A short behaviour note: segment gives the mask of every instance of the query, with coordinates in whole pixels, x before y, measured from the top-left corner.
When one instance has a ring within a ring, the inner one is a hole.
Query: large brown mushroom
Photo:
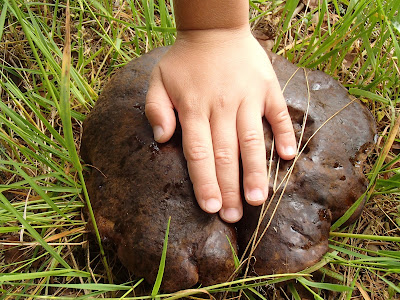
[[[151,69],[168,49],[159,48],[131,62],[119,71],[107,85],[89,116],[84,123],[81,151],[82,158],[91,166],[87,179],[87,186],[101,237],[110,240],[116,245],[119,260],[136,275],[145,277],[151,284],[156,278],[169,215],[171,219],[165,272],[162,284],[163,291],[174,291],[191,287],[198,283],[205,285],[226,281],[234,271],[233,247],[237,245],[243,253],[257,226],[259,235],[266,229],[259,244],[251,254],[256,258],[250,271],[257,274],[296,272],[317,262],[328,249],[328,236],[331,223],[337,219],[362,195],[366,188],[366,181],[362,169],[366,151],[373,142],[375,132],[374,121],[367,109],[359,102],[350,100],[345,89],[333,79],[322,72],[299,69],[281,57],[271,54],[271,58],[289,108],[298,140],[302,134],[301,145],[305,145],[304,150],[295,161],[279,161],[275,153],[271,169],[270,195],[274,195],[262,221],[258,224],[261,207],[252,207],[245,204],[244,217],[237,225],[237,233],[234,226],[223,222],[218,216],[205,213],[197,205],[181,148],[181,133],[179,127],[170,142],[161,145],[154,142],[151,128],[144,114],[144,105]],[[272,146],[272,133],[266,122],[264,128],[266,145],[269,153]],[[290,173],[287,186],[284,179],[288,169]],[[360,214],[360,209],[353,216],[353,220]],[[301,132],[307,115],[304,133]],[[275,177],[277,167],[279,171]]]

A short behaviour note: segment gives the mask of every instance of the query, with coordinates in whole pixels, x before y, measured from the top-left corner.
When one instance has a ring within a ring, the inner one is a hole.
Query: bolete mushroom
[[[171,140],[163,145],[154,142],[151,128],[144,114],[144,105],[151,70],[168,48],[159,48],[134,60],[118,71],[104,89],[95,106],[85,121],[81,149],[82,158],[91,166],[87,178],[87,186],[101,237],[112,241],[116,246],[119,259],[132,272],[152,283],[157,276],[168,220],[171,215],[166,264],[162,285],[163,291],[174,291],[191,287],[198,283],[205,285],[226,281],[235,270],[233,252],[243,252],[257,227],[258,237],[263,236],[251,253],[256,259],[250,270],[256,274],[296,272],[317,262],[328,249],[328,236],[331,223],[339,218],[366,191],[366,181],[362,171],[366,150],[372,145],[375,133],[375,123],[369,111],[357,101],[350,99],[345,88],[323,72],[300,69],[281,57],[270,54],[277,75],[284,92],[298,140],[303,150],[295,161],[282,161],[275,153],[271,164],[270,195],[275,194],[262,208],[245,205],[244,216],[236,226],[223,222],[218,216],[205,213],[198,206],[193,192],[181,146],[181,133],[179,126]],[[272,150],[272,135],[269,125],[265,122],[264,127],[267,158]],[[356,218],[362,210],[358,209],[351,219]],[[260,213],[266,214],[259,223]]]

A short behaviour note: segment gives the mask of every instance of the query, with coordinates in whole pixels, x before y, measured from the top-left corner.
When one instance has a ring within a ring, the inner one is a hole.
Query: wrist
[[[251,31],[250,27],[248,23],[244,25],[232,28],[216,28],[208,29],[186,30],[177,30],[177,35],[176,42],[180,43],[180,42],[200,44],[212,44],[217,45],[221,43],[228,42],[235,42],[235,41],[250,37],[253,37]]]

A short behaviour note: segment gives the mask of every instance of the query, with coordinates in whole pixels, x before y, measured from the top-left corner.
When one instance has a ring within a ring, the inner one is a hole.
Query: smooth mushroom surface
[[[368,150],[373,144],[375,133],[375,123],[369,111],[359,102],[350,99],[345,88],[323,72],[299,68],[279,56],[269,54],[286,99],[298,140],[303,150],[295,161],[281,161],[276,154],[272,153],[270,184],[270,200],[263,206],[255,207],[244,204],[244,215],[241,221],[234,225],[223,222],[217,214],[208,214],[202,211],[196,201],[188,174],[181,144],[181,131],[179,127],[170,141],[161,145],[154,141],[152,130],[144,114],[145,99],[150,75],[153,67],[168,48],[159,48],[134,60],[118,71],[104,89],[95,106],[83,124],[81,156],[89,166],[86,182],[98,227],[102,238],[111,241],[116,247],[118,256],[122,263],[138,277],[143,277],[150,283],[154,283],[158,271],[168,220],[171,216],[166,265],[162,285],[163,291],[170,292],[192,287],[197,284],[208,285],[226,281],[235,272],[233,251],[242,254],[257,227],[257,237],[263,236],[251,254],[254,258],[249,272],[258,275],[299,271],[317,262],[328,249],[328,237],[331,223],[336,220],[365,192],[367,184],[363,171],[363,164]],[[269,125],[264,121],[265,140],[268,160],[271,155],[272,135]],[[265,211],[264,219],[259,223],[260,213],[263,207]],[[351,218],[356,219],[361,212],[361,206]],[[301,131],[305,120],[305,130]]]

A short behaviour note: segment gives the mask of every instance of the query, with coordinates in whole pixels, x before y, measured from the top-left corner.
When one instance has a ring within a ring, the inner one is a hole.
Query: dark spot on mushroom
[[[164,193],[167,193],[171,186],[170,182],[169,184],[168,182],[164,187],[163,189]]]
[[[310,147],[308,146],[306,146],[303,151],[302,154],[308,154],[310,151]]]
[[[320,221],[325,221],[329,219],[330,219],[330,215],[328,211],[326,210],[328,209],[320,209],[318,213]]]
[[[337,162],[335,162],[333,166],[336,170],[337,169],[344,168]]]

